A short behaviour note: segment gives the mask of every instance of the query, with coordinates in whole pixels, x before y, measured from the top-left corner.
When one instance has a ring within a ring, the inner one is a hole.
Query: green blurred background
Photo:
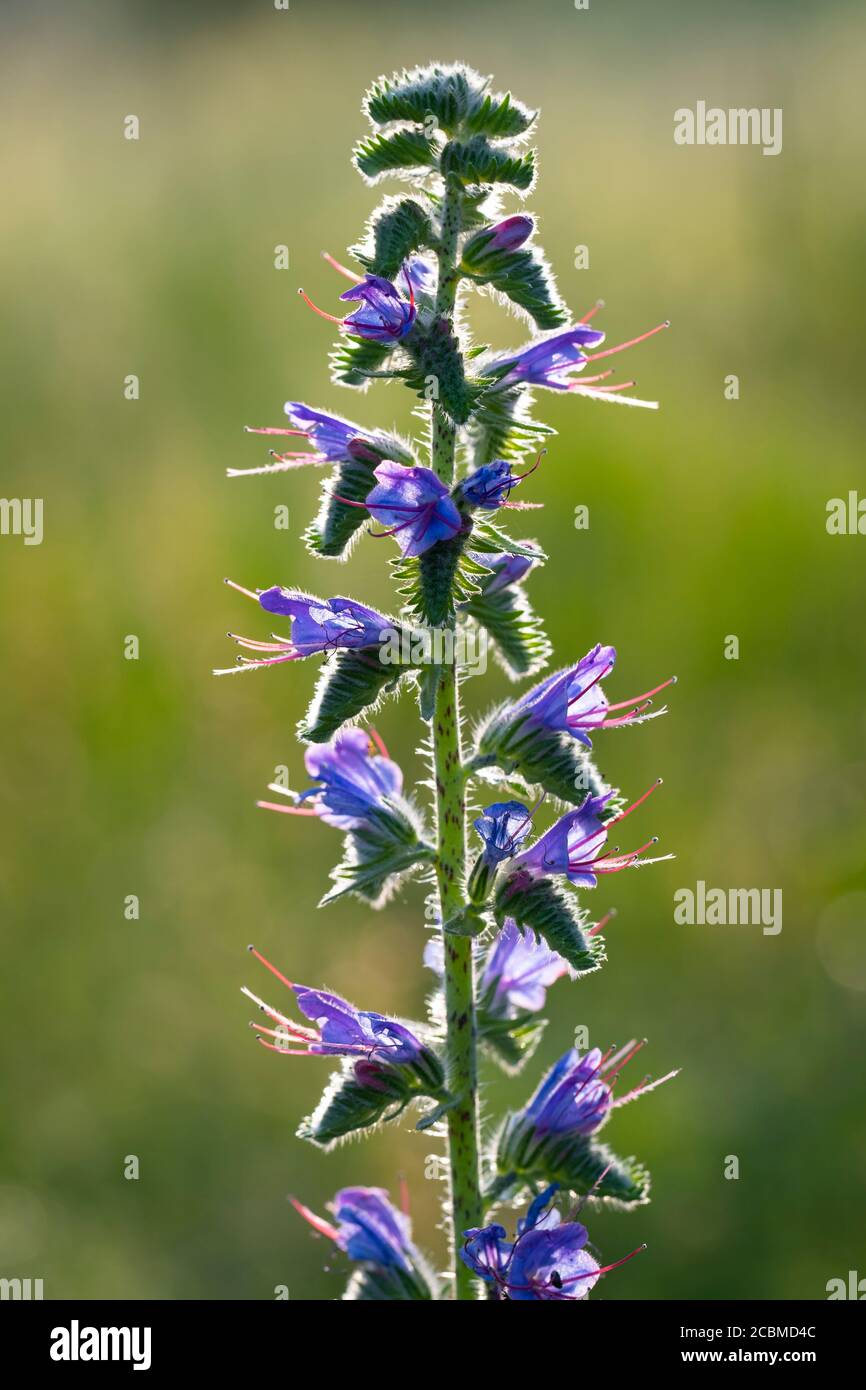
[[[604,296],[611,343],[670,316],[674,329],[623,360],[658,415],[545,394],[537,411],[561,432],[539,475],[533,528],[552,557],[531,583],[562,662],[602,639],[621,651],[612,700],[679,673],[668,718],[596,740],[604,772],[635,796],[660,773],[666,785],[635,824],[678,857],[650,871],[607,879],[592,906],[618,906],[604,974],[551,992],[552,1026],[527,1077],[485,1080],[486,1111],[521,1098],[581,1023],[600,1044],[646,1034],[650,1069],[684,1068],[679,1080],[617,1116],[610,1138],[654,1170],[654,1203],[633,1214],[596,1214],[590,1234],[609,1260],[646,1240],[650,1251],[604,1284],[603,1298],[823,1298],[828,1279],[866,1268],[864,1233],[864,685],[862,538],[826,534],[826,500],[865,485],[860,364],[864,310],[863,72],[866,19],[855,4],[609,2],[349,4],[293,0],[287,13],[261,3],[19,5],[3,11],[3,313],[9,348],[0,380],[4,495],[45,498],[45,543],[2,537],[2,859],[4,1071],[0,1149],[0,1275],[43,1277],[46,1297],[270,1298],[281,1283],[297,1298],[337,1298],[341,1276],[286,1203],[290,1191],[319,1210],[341,1183],[410,1183],[417,1238],[441,1259],[437,1183],[423,1179],[433,1140],[394,1129],[325,1157],[292,1136],[326,1080],[327,1063],[275,1058],[254,1046],[239,985],[265,986],[243,948],[251,939],[296,979],[329,986],[370,1007],[412,1015],[424,997],[420,888],[378,916],[348,902],[314,914],[339,842],[327,827],[260,814],[253,805],[279,763],[302,785],[302,754],[292,735],[314,679],[312,664],[218,682],[208,672],[235,659],[225,629],[258,630],[252,609],[220,583],[289,584],[390,604],[382,549],[361,544],[346,569],[309,559],[298,541],[319,492],[317,472],[228,482],[224,469],[264,462],[265,448],[240,427],[279,422],[286,397],[331,407],[369,426],[412,428],[411,403],[393,386],[358,395],[328,384],[330,333],[295,297],[298,283],[327,307],[340,289],[318,252],[346,253],[376,199],[348,165],[363,89],[377,74],[432,59],[466,59],[541,112],[539,186],[527,203],[575,313]],[[784,107],[784,153],[675,147],[672,112],[701,98],[711,105]],[[673,891],[696,883],[784,889],[784,931],[674,925]],[[379,728],[411,779],[418,729],[411,701],[382,712]],[[481,339],[517,345],[527,332],[485,300],[472,306]],[[496,671],[466,687],[472,712],[506,690]],[[140,375],[141,400],[123,399],[126,374]],[[141,119],[139,142],[122,138],[126,114]],[[274,270],[276,244],[290,246],[291,270]],[[141,920],[124,919],[126,895],[140,895]],[[125,635],[140,637],[140,660],[123,659]],[[740,376],[740,401],[723,398],[727,374]],[[292,513],[288,535],[272,524],[279,503]],[[576,505],[590,507],[590,530],[573,529]],[[723,659],[726,635],[740,637],[740,660]],[[739,1156],[740,1180],[724,1180],[725,1156]],[[579,244],[590,247],[590,269],[572,268]],[[129,1154],[141,1160],[138,1182],[122,1175]]]

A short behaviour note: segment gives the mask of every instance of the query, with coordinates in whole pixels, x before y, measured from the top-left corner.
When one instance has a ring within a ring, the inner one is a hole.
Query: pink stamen
[[[309,297],[303,289],[299,288],[298,292],[308,306],[318,315],[324,319],[342,325],[345,320],[321,310]]]
[[[321,256],[333,269],[355,283],[360,283],[363,277],[355,273],[343,265],[327,252],[322,250]]]
[[[405,1216],[410,1216],[410,1196],[408,1183],[405,1175],[401,1174],[399,1179],[400,1199],[401,1208]]]
[[[305,817],[317,817],[319,813],[314,809],[297,807],[278,803],[274,803],[262,800],[258,800],[255,804],[257,808],[273,810],[281,813]]]
[[[664,689],[673,684],[677,683],[677,677],[675,676],[663,682],[649,691],[642,694],[617,703],[606,705],[608,711],[627,708],[627,707],[649,699]]]
[[[662,784],[664,779],[660,778],[648,788],[646,792],[633,803],[605,824],[607,828],[623,820],[642,804],[646,801],[649,796]]]
[[[244,432],[270,436],[297,436],[309,438],[309,431],[278,427],[248,427],[244,427]]]
[[[599,1277],[626,1263],[639,1253],[643,1252],[647,1248],[646,1244],[642,1244],[625,1257],[595,1271],[586,1271],[562,1281],[563,1286],[576,1283],[583,1279]]]
[[[370,728],[369,734],[372,741],[381,755],[387,759],[389,755],[387,748],[383,740],[376,729]]]
[[[605,307],[605,301],[600,299],[595,304],[582,318],[578,320],[578,323],[584,324],[589,322],[601,308]]]
[[[240,585],[228,578],[224,578],[224,583],[244,595],[259,603],[259,594],[249,590]]]
[[[670,326],[670,321],[665,321],[652,329],[632,339],[610,348],[606,348],[599,352],[586,355],[586,360],[593,362],[630,348],[644,341]]]
[[[289,1200],[293,1207],[304,1220],[319,1233],[334,1241],[338,1239],[339,1232],[333,1225],[317,1215],[295,1198],[290,1196]]]
[[[613,919],[617,914],[617,909],[613,908],[608,911],[586,934],[590,938],[596,935],[602,931],[609,921]]]
[[[295,990],[292,982],[285,977],[276,967],[260,954],[251,943],[248,947],[249,952],[284,985],[291,990]]]
[[[586,386],[592,383],[603,380],[613,374],[613,369],[609,369],[590,377],[583,377],[577,382],[571,383],[569,389],[574,389],[578,386]]]

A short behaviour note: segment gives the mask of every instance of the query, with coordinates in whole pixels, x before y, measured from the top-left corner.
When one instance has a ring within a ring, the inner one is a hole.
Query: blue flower
[[[245,986],[241,991],[279,1026],[275,1029],[257,1026],[258,1041],[269,1050],[286,1055],[347,1057],[384,1062],[394,1065],[410,1065],[424,1058],[429,1050],[407,1027],[376,1012],[359,1010],[339,996],[291,982],[252,946],[248,949],[279,981],[293,992],[300,1012],[316,1026],[311,1028],[291,1021],[281,1012],[272,1008]]]
[[[509,461],[499,459],[483,465],[471,472],[459,486],[459,494],[468,506],[492,511],[508,504],[511,490],[534,472],[544,454],[542,450],[531,468],[522,474],[514,475]],[[517,507],[530,504],[509,504]]]
[[[337,1226],[317,1216],[294,1198],[290,1199],[296,1210],[316,1230],[330,1239],[353,1260],[383,1269],[398,1269],[409,1275],[421,1260],[411,1240],[411,1224],[408,1216],[395,1208],[385,1190],[371,1187],[350,1187],[339,1190],[331,1204]]]
[[[314,811],[325,823],[341,830],[360,828],[387,800],[401,796],[403,778],[401,768],[385,755],[373,751],[370,735],[357,727],[339,731],[329,743],[310,747],[305,752],[305,765],[308,773],[321,784],[304,792],[298,798],[300,803],[308,802]]]
[[[575,886],[596,888],[598,875],[657,862],[657,859],[641,859],[642,852],[657,841],[655,836],[632,852],[602,854],[610,828],[623,819],[642,803],[660,783],[660,779],[635,802],[615,817],[604,821],[601,814],[613,793],[587,798],[579,808],[566,814],[513,861],[515,887],[527,878],[564,874]]]
[[[405,336],[413,326],[417,314],[412,277],[404,272],[409,292],[409,300],[404,300],[393,283],[383,277],[368,274],[361,278],[339,297],[344,301],[360,301],[359,307],[343,319],[327,313],[316,306],[303,290],[298,291],[306,302],[319,316],[339,324],[342,329],[356,337],[383,343],[395,343]]]
[[[594,1049],[582,1057],[576,1049],[570,1049],[549,1071],[522,1112],[520,1117],[528,1123],[537,1139],[550,1134],[590,1135],[602,1126],[607,1118],[613,1102],[612,1091],[601,1077],[603,1059],[600,1049]]]
[[[364,504],[369,512],[388,529],[381,534],[394,536],[404,556],[412,557],[421,555],[438,541],[451,539],[462,530],[463,520],[446,486],[431,469],[419,466],[406,467],[396,462],[387,460],[374,470],[378,483],[368,495]]]
[[[590,731],[639,723],[666,713],[666,708],[646,714],[653,696],[676,681],[675,677],[638,696],[610,705],[599,683],[612,672],[616,659],[614,647],[597,644],[576,665],[546,678],[523,696],[513,707],[515,717],[526,715],[531,723],[543,728],[569,733],[586,746],[591,747]],[[615,710],[624,712],[610,717]]]
[[[577,1221],[563,1221],[559,1211],[551,1204],[558,1188],[555,1183],[534,1200],[525,1219],[519,1222],[516,1241],[509,1243],[505,1228],[497,1224],[464,1232],[465,1242],[460,1254],[465,1264],[494,1289],[496,1298],[508,1301],[577,1301],[585,1298],[600,1277],[630,1259],[645,1246],[609,1266],[601,1266],[586,1248],[589,1239],[587,1229]]]
[[[379,646],[384,634],[394,629],[391,620],[374,610],[349,598],[339,597],[322,599],[277,586],[255,593],[227,580],[231,587],[258,602],[266,612],[290,618],[291,635],[287,638],[273,635],[270,641],[262,641],[229,633],[240,646],[255,653],[255,657],[242,657],[239,665],[214,672],[219,675],[270,666],[342,648],[361,649]]]
[[[628,405],[655,409],[659,404],[623,395],[622,390],[635,384],[631,381],[600,386],[596,384],[613,374],[609,369],[590,377],[577,377],[589,362],[594,362],[636,345],[669,326],[667,321],[628,341],[595,353],[587,353],[584,349],[599,346],[605,339],[605,333],[588,326],[588,320],[596,310],[592,310],[583,320],[565,331],[532,342],[516,353],[495,358],[486,367],[487,372],[498,376],[497,388],[502,389],[520,385],[538,386],[561,391],[569,390],[594,399],[610,401]]]
[[[480,980],[480,993],[490,1014],[497,1017],[512,1019],[525,1012],[538,1012],[544,1008],[547,988],[564,975],[572,972],[566,961],[529,928],[520,929],[512,918],[506,918],[487,955]]]
[[[490,575],[481,580],[482,594],[488,596],[514,585],[527,576],[537,561],[529,556],[504,553],[493,555],[471,552],[471,558],[484,565],[491,571]],[[528,541],[522,541],[521,544],[525,549],[535,544]]]
[[[484,856],[488,864],[496,865],[515,855],[520,845],[532,829],[531,813],[525,805],[517,801],[490,804],[472,823],[485,845]]]

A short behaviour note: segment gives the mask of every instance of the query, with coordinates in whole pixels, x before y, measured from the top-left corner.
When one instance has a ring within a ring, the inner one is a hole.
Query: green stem
[[[443,933],[447,1085],[456,1102],[448,1113],[454,1295],[457,1300],[473,1300],[476,1295],[475,1279],[459,1257],[463,1231],[481,1224],[474,971],[471,938]],[[465,846],[465,813],[458,684],[455,666],[447,665],[441,671],[432,723],[437,829],[437,879],[442,923],[464,908]],[[438,258],[439,268],[436,311],[440,317],[452,318],[458,277],[454,268],[460,228],[460,189],[456,184],[445,187]],[[432,405],[431,463],[438,476],[450,486],[453,481],[456,439],[455,427],[434,401]]]

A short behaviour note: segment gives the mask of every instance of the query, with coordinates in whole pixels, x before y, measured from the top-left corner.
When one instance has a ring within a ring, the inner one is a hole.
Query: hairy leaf
[[[311,704],[298,729],[299,736],[307,742],[320,743],[328,741],[343,724],[355,720],[360,714],[377,706],[384,696],[395,691],[402,677],[406,675],[408,668],[381,660],[379,648],[361,650],[341,649],[324,662]]]
[[[481,134],[464,141],[450,141],[442,151],[439,163],[442,175],[459,178],[466,185],[504,183],[522,192],[528,191],[532,187],[536,171],[534,150],[530,149],[522,153],[512,154],[506,149],[493,145]]]
[[[399,130],[386,135],[377,133],[362,139],[354,150],[354,162],[359,171],[372,183],[390,174],[413,172],[420,168],[434,169],[438,153],[436,143],[423,133],[409,130]]]
[[[578,907],[575,897],[549,878],[531,878],[518,873],[500,883],[493,906],[497,922],[502,925],[507,917],[513,918],[521,928],[530,927],[544,939],[549,948],[563,957],[580,976],[598,970],[607,958],[602,939],[588,937],[584,930],[587,918]]]
[[[593,1189],[593,1199],[610,1206],[626,1208],[644,1204],[649,1200],[650,1174],[634,1157],[620,1158],[609,1148],[592,1137],[577,1135],[549,1135],[541,1141],[534,1139],[531,1125],[526,1125],[521,1114],[508,1116],[501,1130],[497,1147],[497,1166],[501,1179],[511,1178],[510,1188],[512,1192],[524,1186],[547,1185],[555,1183],[579,1196],[587,1195]],[[498,1184],[499,1195],[503,1195],[503,1181]]]
[[[430,246],[433,234],[429,215],[417,200],[407,198],[398,200],[386,200],[370,219],[365,240],[352,250],[355,257],[369,272],[394,281],[403,264],[413,253]]]
[[[509,678],[515,680],[538,672],[547,664],[552,650],[550,642],[522,587],[518,585],[512,585],[489,594],[480,593],[465,604],[463,610],[484,628],[493,642],[496,656]]]

